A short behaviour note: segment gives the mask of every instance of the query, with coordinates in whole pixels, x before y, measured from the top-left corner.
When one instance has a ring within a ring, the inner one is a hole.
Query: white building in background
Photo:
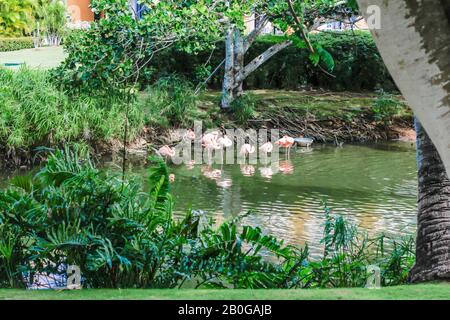
[[[339,31],[354,30],[369,30],[368,26],[365,20],[361,17],[352,17],[354,23],[347,23],[339,21],[331,21],[323,24],[313,31]],[[247,34],[254,30],[258,22],[258,18],[253,14],[250,16],[245,16],[244,19]],[[271,34],[276,35],[280,35],[283,33],[272,25],[274,24],[268,22],[265,27],[261,34],[265,34],[266,35]]]

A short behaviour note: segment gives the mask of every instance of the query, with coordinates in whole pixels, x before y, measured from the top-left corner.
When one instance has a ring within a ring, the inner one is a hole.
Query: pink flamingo
[[[290,137],[291,136],[284,135],[282,138],[275,142],[277,144],[281,147],[286,148],[287,150],[287,156],[289,159],[290,153],[290,149],[295,142],[294,138]]]
[[[203,146],[212,145],[217,143],[217,139],[219,138],[219,133],[218,131],[215,131],[208,133],[204,135],[203,134],[202,141]]]
[[[183,138],[184,141],[191,141],[195,140],[196,136],[193,130],[189,129],[188,129],[184,135]]]
[[[239,154],[244,157],[244,161],[246,157],[246,156],[251,154],[255,152],[255,147],[249,144],[243,144],[240,150]]]
[[[167,145],[165,145],[158,150],[158,151],[162,157],[167,158],[165,159],[174,157],[176,153],[175,150]]]
[[[232,146],[233,145],[233,141],[232,140],[228,138],[229,137],[225,135],[225,136],[218,138],[217,141],[222,147],[227,148]]]
[[[222,147],[218,142],[219,135],[220,135],[218,131],[214,131],[203,135],[202,140],[202,145],[207,151],[208,158],[208,162],[211,162],[212,152],[212,150],[218,150],[222,149]]]
[[[268,142],[264,143],[264,144],[260,146],[259,150],[267,155],[267,153],[271,153],[273,150],[273,144],[271,142]]]

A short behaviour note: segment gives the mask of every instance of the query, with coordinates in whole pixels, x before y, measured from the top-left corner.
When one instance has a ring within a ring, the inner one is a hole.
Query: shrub
[[[34,48],[33,38],[29,37],[22,37],[20,38],[0,38],[0,52],[14,51],[17,50],[25,49]]]
[[[143,105],[149,116],[149,122],[163,127],[176,126],[190,126],[196,118],[196,114],[197,110],[196,106],[197,98],[192,87],[191,83],[177,76],[168,76],[160,79],[153,85],[148,87],[145,93],[145,97],[143,101]]]
[[[256,111],[257,97],[251,94],[246,93],[234,100],[231,105],[232,114],[233,118],[237,121],[238,124],[245,124],[250,119],[255,117]]]
[[[67,265],[77,265],[81,269],[84,287],[143,288],[166,288],[181,287],[187,281],[195,282],[196,287],[271,288],[338,287],[346,286],[362,287],[367,279],[366,265],[377,264],[382,268],[383,285],[403,284],[414,259],[411,240],[403,242],[389,242],[386,237],[370,239],[340,216],[334,215],[327,209],[323,241],[325,249],[321,259],[310,259],[307,246],[303,249],[284,245],[283,241],[266,234],[258,227],[240,226],[238,218],[222,223],[218,228],[200,211],[188,211],[184,218],[174,219],[172,215],[172,202],[167,169],[162,159],[153,159],[149,177],[150,187],[147,193],[135,179],[122,180],[113,174],[98,170],[86,155],[66,149],[50,156],[47,165],[34,176],[17,177],[12,180],[9,188],[0,192],[0,287],[22,287],[30,285],[34,276],[65,275]]]
[[[391,121],[393,117],[399,114],[401,110],[403,110],[404,105],[397,99],[391,94],[387,93],[382,90],[379,90],[377,98],[373,103],[371,110],[373,114],[376,121],[381,121],[387,123]]]
[[[122,137],[124,121],[124,105],[127,101],[118,96],[94,96],[83,94],[70,96],[65,92],[56,87],[49,73],[44,71],[33,71],[25,68],[15,71],[0,69],[0,141],[5,148],[29,148],[39,146],[56,146],[63,143],[72,142],[84,142],[88,144],[94,144],[100,142],[107,142]],[[143,114],[134,103],[129,115],[130,129],[130,137],[135,136],[141,129],[143,125]]]
[[[329,77],[311,64],[307,50],[291,46],[278,53],[248,77],[244,84],[244,89],[297,89],[303,86],[313,86],[336,91],[356,91],[382,89],[386,91],[395,91],[396,87],[378,51],[369,32],[353,32],[318,33],[310,35],[313,43],[318,43],[333,56],[335,63],[333,73],[337,78]],[[210,61],[210,69],[214,69],[224,59],[224,49],[223,44],[218,44],[211,57],[211,51],[203,51],[196,55],[185,53],[172,48],[155,57],[151,64],[153,73],[149,81],[157,79],[162,75],[173,73],[181,74],[191,81],[196,82],[203,81],[205,77],[198,78],[199,69],[204,68],[205,61]],[[262,36],[251,46],[246,56],[246,61],[250,61],[259,54],[277,42],[285,40],[282,36]],[[212,77],[209,83],[209,88],[218,89],[222,86],[223,70]]]
[[[0,29],[1,31],[0,36],[22,36],[28,34],[32,29],[34,21],[34,16],[35,0],[0,0]]]

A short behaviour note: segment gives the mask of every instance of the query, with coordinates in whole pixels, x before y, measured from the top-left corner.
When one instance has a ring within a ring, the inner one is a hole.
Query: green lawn
[[[217,300],[230,299],[255,300],[259,299],[264,300],[369,300],[398,300],[402,299],[407,300],[426,299],[450,299],[450,283],[430,283],[432,284],[409,285],[376,289],[353,288],[333,289],[276,290],[234,290],[228,289],[224,290],[162,289],[96,289],[72,291],[31,291],[12,289],[0,289],[0,300],[11,299],[51,299],[55,300],[86,299],[92,300],[99,299],[116,299],[161,300],[167,299],[176,300]]]
[[[5,63],[22,63],[26,65],[31,68],[48,69],[56,67],[65,59],[65,54],[62,47],[45,47],[37,49],[25,49],[16,51],[4,52],[0,52],[0,66],[4,66]]]

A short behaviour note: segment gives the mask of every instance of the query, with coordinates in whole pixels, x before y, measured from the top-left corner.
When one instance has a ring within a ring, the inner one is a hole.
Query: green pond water
[[[416,216],[416,196],[417,188],[415,148],[411,143],[396,142],[392,143],[361,145],[345,144],[342,148],[326,145],[315,145],[310,150],[300,149],[293,149],[289,160],[285,159],[283,153],[280,157],[280,166],[285,170],[272,175],[260,164],[251,166],[233,165],[222,165],[170,166],[170,173],[175,173],[175,181],[172,185],[172,192],[175,202],[175,215],[182,215],[189,207],[202,210],[216,219],[217,223],[253,211],[242,219],[242,223],[261,227],[265,231],[289,243],[301,245],[308,241],[313,254],[319,252],[324,220],[324,202],[335,213],[342,214],[371,234],[385,233],[396,237],[415,232]],[[143,177],[147,176],[147,169],[135,165],[133,173]]]
[[[172,185],[176,214],[182,214],[190,207],[203,210],[216,219],[217,223],[246,213],[253,209],[253,213],[243,218],[242,223],[261,227],[265,231],[292,244],[303,244],[307,241],[313,252],[319,249],[323,230],[324,216],[324,202],[335,213],[341,214],[372,234],[384,233],[395,236],[411,234],[415,231],[416,217],[417,170],[415,156],[415,146],[410,143],[396,142],[370,145],[352,145],[346,144],[341,149],[334,146],[316,145],[308,151],[304,149],[293,149],[288,162],[281,153],[280,166],[286,169],[270,176],[263,165],[243,166],[238,164],[232,165],[201,165],[190,167],[183,165],[170,167],[170,172],[175,174],[175,181]]]

